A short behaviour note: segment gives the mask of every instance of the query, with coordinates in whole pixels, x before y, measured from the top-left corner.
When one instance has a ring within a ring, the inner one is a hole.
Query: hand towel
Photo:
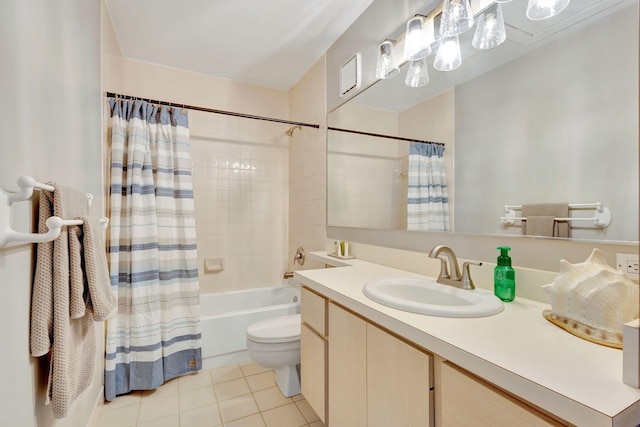
[[[85,297],[87,309],[93,312],[94,321],[103,321],[114,315],[117,310],[117,301],[111,287],[102,227],[99,218],[91,216],[84,215],[79,217],[83,222],[82,231],[83,265],[86,282],[86,297]]]
[[[73,405],[91,385],[95,368],[96,337],[92,313],[88,312],[85,316],[75,319],[71,318],[71,284],[77,285],[77,277],[71,279],[70,274],[76,274],[75,267],[71,265],[67,227],[63,227],[59,237],[52,242],[38,244],[36,266],[32,296],[30,350],[34,358],[48,354],[51,359],[46,403],[51,404],[53,413],[56,418],[66,417]],[[54,192],[40,192],[39,231],[46,232],[45,220],[53,215],[66,219],[88,214],[89,208],[86,193],[60,186],[55,183],[47,183],[55,188]],[[76,289],[73,297],[77,299]]]
[[[82,226],[73,225],[67,227],[69,250],[69,314],[72,319],[79,319],[86,315],[85,290],[85,283],[83,271],[83,250],[81,241],[82,235]]]
[[[558,221],[554,218],[565,218],[569,217],[569,207],[568,203],[543,203],[539,204],[526,204],[522,205],[522,217],[528,219],[522,221],[522,235],[535,235],[553,237],[570,237],[570,227],[568,221]],[[548,218],[543,219],[541,218],[536,219],[532,218],[536,223],[535,228],[540,227],[541,230],[529,230],[528,217],[553,217],[554,219],[551,233],[548,233]],[[542,233],[544,230],[545,234],[537,234]],[[542,225],[546,222],[546,226]]]
[[[547,236],[552,237],[554,234],[555,216],[527,216],[526,223],[525,227],[526,227],[526,235],[543,236]]]

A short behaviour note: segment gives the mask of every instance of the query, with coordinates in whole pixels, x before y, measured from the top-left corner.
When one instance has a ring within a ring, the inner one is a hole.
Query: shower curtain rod
[[[319,125],[273,118],[221,110],[176,103],[164,101],[152,100],[152,99],[119,94],[112,92],[106,92],[106,97],[114,97],[128,99],[139,99],[154,104],[186,109],[211,113],[227,115],[236,117],[267,121],[301,126],[315,128],[319,128]]]
[[[445,146],[444,143],[428,141],[414,139],[394,136],[367,132],[353,130],[341,128],[332,127],[328,127],[327,129],[337,131],[357,134],[376,137],[385,138],[404,141],[419,143],[433,144],[441,146]]]

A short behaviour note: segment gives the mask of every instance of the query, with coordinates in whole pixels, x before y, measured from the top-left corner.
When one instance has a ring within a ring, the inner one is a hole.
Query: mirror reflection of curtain
[[[447,184],[443,145],[427,143],[411,143],[409,148],[408,167],[407,227],[408,230],[436,231],[450,231]]]

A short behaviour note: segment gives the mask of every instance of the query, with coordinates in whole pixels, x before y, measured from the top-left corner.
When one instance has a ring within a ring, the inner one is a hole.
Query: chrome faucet
[[[441,270],[437,282],[443,284],[469,290],[476,289],[471,278],[469,267],[471,265],[482,265],[482,262],[463,262],[462,275],[460,273],[457,258],[453,250],[449,247],[445,245],[439,245],[430,250],[429,257],[441,260]]]

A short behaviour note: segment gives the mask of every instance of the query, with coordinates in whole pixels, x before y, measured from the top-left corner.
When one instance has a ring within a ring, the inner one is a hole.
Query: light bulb
[[[434,62],[434,68],[440,71],[450,71],[459,67],[462,61],[458,36],[453,36],[445,37],[440,41],[440,45]]]
[[[422,16],[417,16],[407,21],[406,34],[404,44],[404,56],[406,60],[411,61],[420,59],[428,56],[431,52],[431,44],[434,38],[433,35],[433,21],[426,22]]]
[[[496,3],[485,11],[479,18],[476,30],[471,44],[477,49],[485,50],[486,49],[490,49],[498,46],[506,40],[506,33],[500,4]]]
[[[566,8],[569,4],[571,0],[529,0],[526,13],[527,17],[532,20],[541,20],[550,18],[556,15]]]
[[[396,63],[393,52],[393,43],[389,40],[385,40],[379,45],[376,72],[376,77],[380,79],[387,79],[396,76],[400,71]]]
[[[426,57],[410,62],[409,66],[405,80],[405,84],[410,87],[419,87],[424,86],[429,83],[428,65],[427,62]]]
[[[474,19],[472,14],[469,0],[445,0],[442,15],[440,33],[446,36],[452,36],[461,34],[470,29],[474,24]]]

